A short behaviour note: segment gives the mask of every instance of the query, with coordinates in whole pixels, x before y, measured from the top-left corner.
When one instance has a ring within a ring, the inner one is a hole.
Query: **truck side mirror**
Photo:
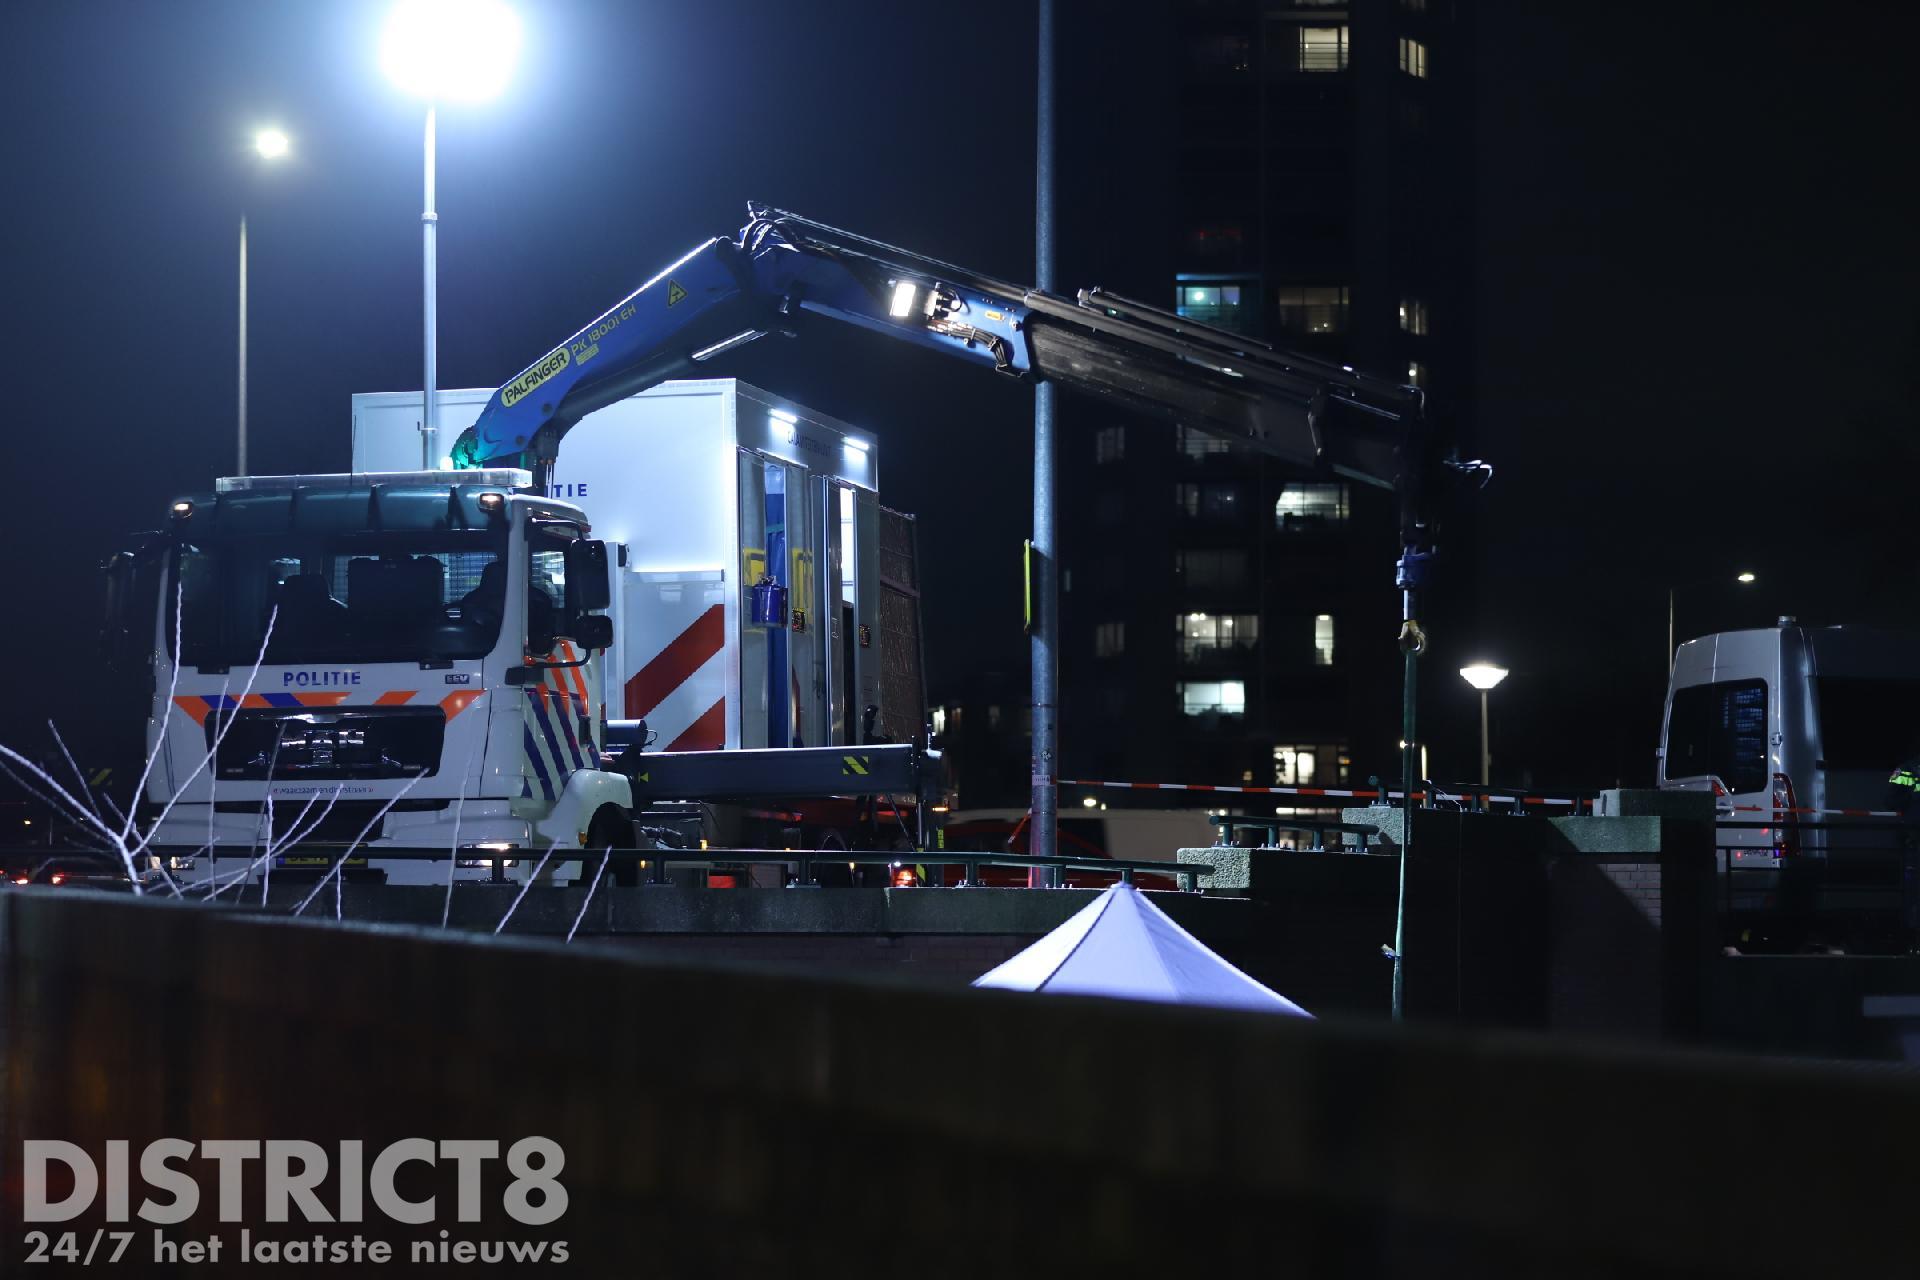
[[[605,651],[612,646],[614,635],[612,620],[602,613],[576,616],[572,628],[574,634],[571,638],[584,649],[590,651]]]
[[[610,607],[607,546],[603,541],[586,539],[572,539],[564,551],[566,608],[568,613],[577,616]]]

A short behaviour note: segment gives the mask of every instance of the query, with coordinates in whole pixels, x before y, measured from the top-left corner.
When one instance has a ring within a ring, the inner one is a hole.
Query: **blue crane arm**
[[[686,254],[498,388],[451,452],[456,468],[503,465],[512,460],[541,473],[549,466],[566,431],[587,414],[677,375],[770,332],[790,332],[809,315],[847,322],[1019,375],[1032,369],[1017,319],[1024,310],[1006,299],[936,281],[923,269],[895,268],[859,253],[843,253],[784,234],[773,221],[759,217],[735,239],[713,238]]]
[[[1411,544],[1423,519],[1420,499],[1441,471],[1465,469],[1442,452],[1426,419],[1423,392],[1307,355],[1292,353],[1094,288],[1069,298],[1002,281],[782,211],[749,205],[750,221],[735,237],[711,239],[679,259],[499,388],[451,452],[456,467],[522,464],[544,485],[565,432],[584,415],[672,377],[693,372],[713,358],[772,332],[793,334],[821,319],[849,323],[1012,375],[1049,379],[1297,464],[1399,491],[1404,538]]]

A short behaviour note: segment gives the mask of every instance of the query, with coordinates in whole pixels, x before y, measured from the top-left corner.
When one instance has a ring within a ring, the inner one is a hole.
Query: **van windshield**
[[[1829,769],[1862,769],[1891,774],[1895,768],[1920,752],[1920,679],[1821,676],[1816,679],[1822,755]]]
[[[1712,683],[1679,689],[1674,692],[1668,730],[1664,772],[1668,779],[1716,776],[1733,793],[1750,793],[1765,790],[1768,783],[1767,739],[1768,735],[1767,688],[1763,680]]]

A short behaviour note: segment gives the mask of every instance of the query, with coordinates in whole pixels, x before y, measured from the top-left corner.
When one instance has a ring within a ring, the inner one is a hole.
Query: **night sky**
[[[1475,194],[1476,414],[1471,447],[1497,464],[1469,546],[1452,548],[1452,577],[1475,588],[1478,620],[1439,640],[1427,714],[1467,715],[1472,703],[1452,669],[1469,648],[1506,660],[1516,674],[1496,696],[1496,753],[1542,780],[1594,785],[1649,775],[1664,665],[1666,583],[1684,582],[1682,634],[1796,613],[1806,622],[1917,621],[1912,513],[1916,275],[1910,198],[1913,24],[1892,6],[1662,7],[1480,5]],[[12,3],[0,66],[6,182],[6,305],[14,498],[3,508],[21,607],[0,640],[12,687],[0,706],[0,739],[37,750],[48,715],[87,731],[98,561],[182,493],[233,470],[236,219],[250,217],[251,469],[263,473],[345,469],[351,393],[420,385],[420,109],[381,77],[375,54],[385,3],[65,3]],[[1011,279],[1031,278],[1033,26],[1024,4],[525,2],[523,59],[501,100],[443,111],[439,134],[441,385],[492,387],[705,236],[734,230],[755,198]],[[934,680],[1022,658],[1016,561],[1031,504],[1028,390],[852,331],[836,342],[758,343],[723,369],[881,434],[883,499],[922,516]],[[1065,3],[1063,287],[1100,283],[1152,298],[1165,289],[1168,71],[1159,10]],[[253,127],[271,121],[293,136],[294,161],[263,172],[247,148]],[[1763,578],[1747,597],[1721,585],[1746,566]]]

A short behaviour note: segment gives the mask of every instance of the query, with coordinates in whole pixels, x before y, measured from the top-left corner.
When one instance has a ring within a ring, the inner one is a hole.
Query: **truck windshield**
[[[1865,769],[1888,774],[1920,752],[1920,679],[1820,676],[1816,680],[1823,757],[1829,769]]]
[[[267,663],[427,661],[480,658],[491,650],[500,633],[504,596],[506,536],[503,529],[443,532],[344,531],[232,537],[183,548],[177,562],[185,615],[180,628],[186,666],[239,667],[255,662],[269,616],[278,610],[265,658]],[[172,588],[169,584],[166,644],[173,642]]]

